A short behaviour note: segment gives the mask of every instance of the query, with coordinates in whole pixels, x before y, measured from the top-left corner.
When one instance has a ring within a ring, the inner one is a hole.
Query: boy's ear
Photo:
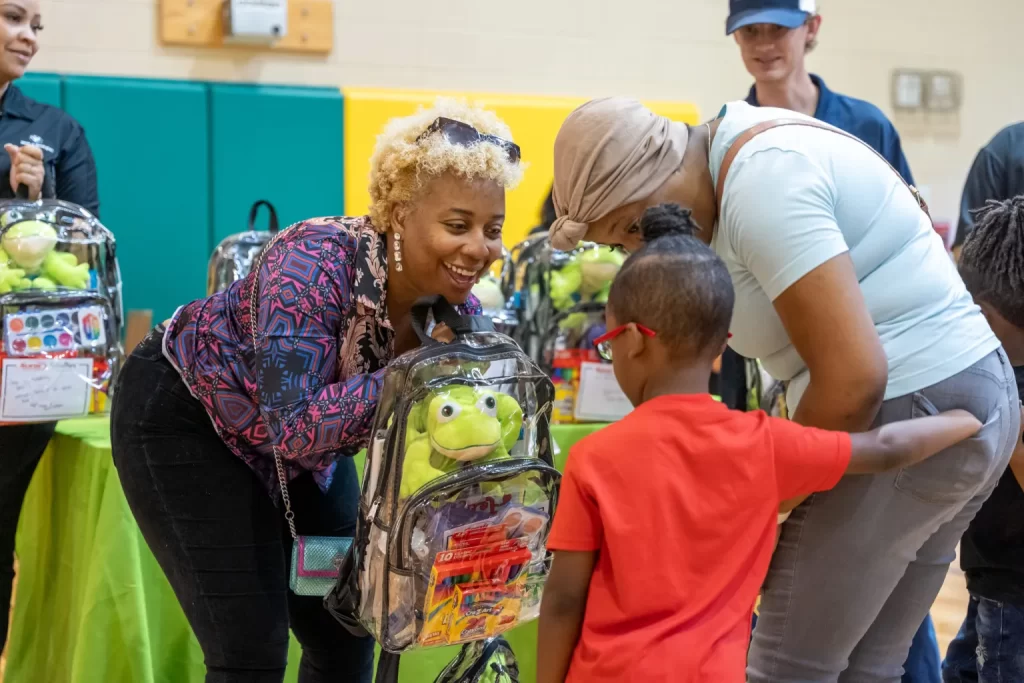
[[[631,358],[636,358],[643,354],[651,340],[637,329],[635,323],[630,323],[626,332],[627,339],[629,344],[627,355]]]

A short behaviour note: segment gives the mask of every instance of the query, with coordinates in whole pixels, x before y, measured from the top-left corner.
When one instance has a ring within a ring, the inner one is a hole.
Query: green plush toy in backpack
[[[514,397],[493,390],[465,385],[450,385],[429,394],[412,408],[408,414],[405,445],[406,449],[400,491],[401,497],[408,497],[432,481],[457,470],[467,463],[479,463],[506,458],[519,437],[523,419],[522,409]]]

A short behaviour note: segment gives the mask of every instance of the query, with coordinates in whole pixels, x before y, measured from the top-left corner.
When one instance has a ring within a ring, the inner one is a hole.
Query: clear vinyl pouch
[[[63,201],[14,199],[0,202],[0,363],[0,424],[46,422],[107,412],[111,384],[123,359],[121,285],[114,236],[85,209]]]
[[[364,473],[360,529],[333,596],[328,596],[327,606],[346,626],[356,621],[391,654],[419,648],[459,644],[489,638],[536,618],[549,565],[546,542],[557,499],[560,474],[553,466],[549,428],[553,390],[550,380],[509,337],[492,331],[469,331],[452,322],[457,337],[451,344],[430,343],[395,360],[388,368]],[[354,612],[347,621],[340,613]]]

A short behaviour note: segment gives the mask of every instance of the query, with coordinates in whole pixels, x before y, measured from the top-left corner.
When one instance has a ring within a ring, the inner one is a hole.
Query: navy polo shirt
[[[20,146],[32,144],[43,150],[45,175],[42,192],[44,198],[65,200],[83,207],[98,217],[99,205],[96,166],[83,129],[75,119],[61,109],[38,102],[28,97],[12,84],[8,86],[0,104],[0,199],[14,198],[15,194],[10,182],[11,163],[9,155],[1,149],[4,144]]]
[[[974,225],[972,212],[983,207],[988,200],[1006,201],[1024,193],[1024,122],[1008,126],[999,132],[977,155],[967,177],[962,195],[960,215],[954,245],[961,246]]]
[[[814,118],[834,126],[857,137],[878,151],[903,177],[910,184],[914,184],[910,169],[902,149],[899,136],[894,126],[879,108],[868,102],[836,93],[830,90],[819,76],[811,74],[811,79],[820,92]],[[756,86],[752,86],[746,100],[752,106],[759,106],[756,94]]]

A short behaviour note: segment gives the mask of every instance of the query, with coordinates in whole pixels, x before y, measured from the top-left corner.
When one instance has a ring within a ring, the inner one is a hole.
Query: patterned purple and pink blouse
[[[291,479],[304,470],[312,472],[322,489],[329,487],[337,458],[352,456],[367,445],[386,366],[394,356],[394,331],[386,313],[387,255],[385,238],[374,230],[368,217],[352,218],[316,218],[292,226],[267,249],[258,273],[257,348],[252,342],[250,301],[256,272],[232,284],[227,290],[181,307],[169,322],[164,339],[164,354],[176,368],[193,395],[203,404],[224,443],[253,469],[272,493],[278,489],[272,444],[277,443]],[[459,310],[465,314],[479,314],[479,304],[473,297]]]

